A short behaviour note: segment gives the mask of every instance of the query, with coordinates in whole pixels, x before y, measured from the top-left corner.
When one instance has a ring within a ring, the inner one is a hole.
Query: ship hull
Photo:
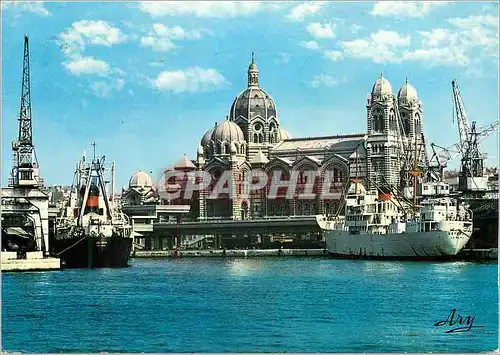
[[[382,234],[372,234],[366,233],[352,234],[348,231],[340,230],[325,231],[325,236],[326,246],[330,256],[338,258],[345,258],[391,260],[452,260],[465,245],[469,239],[469,235],[464,233],[458,232],[434,231],[425,232]]]
[[[53,241],[54,251],[61,259],[61,263],[64,268],[97,268],[110,267],[114,268],[123,267],[127,267],[130,256],[132,245],[132,238],[126,238],[118,236],[105,237],[101,236],[89,236],[84,239],[78,238],[71,238],[57,239]]]

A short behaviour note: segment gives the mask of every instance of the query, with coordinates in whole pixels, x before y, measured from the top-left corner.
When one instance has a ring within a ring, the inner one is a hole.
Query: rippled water
[[[2,275],[2,343],[5,350],[35,353],[48,352],[240,352],[478,352],[498,349],[498,316],[497,263],[436,263],[353,261],[305,258],[201,259],[133,259],[131,269],[74,270],[40,273],[11,273]],[[445,319],[454,307],[460,315],[475,316],[474,327],[468,332],[446,334],[450,326],[434,327],[435,322]]]

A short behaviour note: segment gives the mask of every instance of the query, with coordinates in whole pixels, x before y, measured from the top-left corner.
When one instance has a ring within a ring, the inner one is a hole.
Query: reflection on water
[[[364,271],[373,274],[378,274],[379,276],[384,275],[396,275],[401,274],[405,272],[405,268],[403,263],[398,262],[376,261],[365,261],[363,266]]]
[[[236,276],[250,276],[258,272],[261,268],[265,266],[264,260],[260,259],[250,259],[244,258],[246,259],[233,259],[229,261],[229,267],[228,269],[230,274]]]
[[[473,264],[469,262],[459,261],[461,262],[435,263],[430,265],[430,269],[431,269],[433,273],[444,274],[455,274],[464,272]]]

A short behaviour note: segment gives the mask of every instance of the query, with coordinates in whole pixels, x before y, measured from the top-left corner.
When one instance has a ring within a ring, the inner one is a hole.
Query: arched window
[[[253,138],[254,143],[258,143],[258,136],[255,132],[254,136],[254,140]]]

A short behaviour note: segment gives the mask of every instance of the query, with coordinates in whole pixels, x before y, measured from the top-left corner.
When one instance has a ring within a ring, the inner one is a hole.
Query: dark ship
[[[53,250],[56,256],[60,257],[62,266],[66,268],[84,268],[127,267],[132,246],[132,228],[127,218],[122,212],[115,199],[110,200],[107,195],[104,177],[105,171],[104,163],[105,157],[95,158],[95,144],[94,147],[94,157],[89,164],[84,156],[78,163],[68,203],[56,225],[57,230],[53,242]],[[112,192],[114,185],[114,163],[111,169],[112,175]]]

